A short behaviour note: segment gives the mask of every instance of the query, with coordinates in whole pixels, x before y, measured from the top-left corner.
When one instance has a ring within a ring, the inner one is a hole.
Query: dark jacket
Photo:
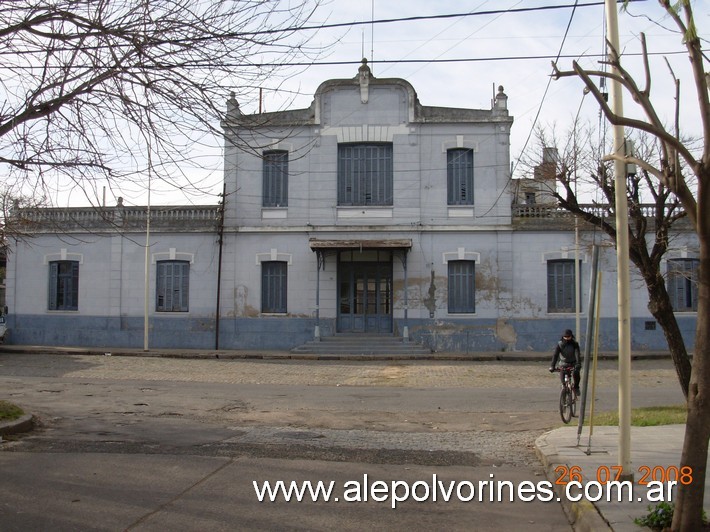
[[[553,355],[551,367],[556,367],[558,362],[570,366],[576,366],[581,364],[581,358],[580,347],[578,343],[574,338],[567,340],[563,338],[558,342]]]

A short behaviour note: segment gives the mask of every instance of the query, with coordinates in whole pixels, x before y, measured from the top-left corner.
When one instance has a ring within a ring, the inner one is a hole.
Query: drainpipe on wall
[[[325,268],[325,257],[324,252],[320,250],[316,250],[317,266],[316,289],[316,296],[315,315],[316,321],[314,329],[314,341],[321,341],[320,326],[320,273],[321,267]]]
[[[403,262],[404,276],[404,315],[403,338],[403,342],[409,342],[408,313],[408,276],[407,259],[408,253],[405,249],[404,254]]]

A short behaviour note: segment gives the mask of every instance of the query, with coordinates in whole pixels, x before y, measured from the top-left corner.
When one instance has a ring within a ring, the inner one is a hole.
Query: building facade
[[[224,203],[219,206],[150,208],[150,245],[145,253],[147,209],[122,206],[97,209],[43,209],[16,213],[29,238],[13,241],[7,267],[10,343],[142,347],[147,323],[149,346],[167,348],[290,349],[311,340],[342,334],[390,335],[443,352],[550,350],[562,330],[575,327],[576,300],[586,321],[592,243],[601,245],[604,272],[615,271],[615,252],[598,232],[584,226],[577,246],[573,218],[546,201],[532,198],[536,188],[510,179],[510,132],[513,122],[502,86],[489,110],[422,106],[413,87],[406,80],[374,78],[364,61],[355,78],[324,81],[309,108],[251,115],[242,114],[233,96],[223,120],[225,189]],[[684,305],[678,319],[691,346],[695,324],[692,273],[698,253],[693,234],[678,232],[666,264],[678,305]],[[634,349],[664,349],[666,341],[647,310],[646,287],[637,279],[632,296]],[[603,277],[601,348],[614,349],[616,344],[616,277]]]

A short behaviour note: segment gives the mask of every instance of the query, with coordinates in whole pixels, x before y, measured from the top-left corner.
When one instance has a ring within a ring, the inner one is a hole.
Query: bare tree
[[[230,92],[243,102],[266,80],[273,86],[284,65],[295,58],[303,61],[320,51],[307,45],[312,32],[301,30],[318,5],[320,0],[237,0],[233,1],[199,0],[22,0],[0,3],[0,169],[8,189],[16,195],[44,195],[53,200],[60,185],[79,190],[94,204],[104,183],[121,195],[121,188],[144,191],[146,174],[158,184],[180,188],[187,193],[202,191],[202,184],[184,168],[201,166],[204,146],[219,146],[219,120]]]
[[[685,211],[681,207],[679,200],[663,182],[656,179],[644,168],[627,171],[626,193],[629,217],[629,256],[644,281],[649,297],[648,309],[661,327],[667,342],[682,391],[687,400],[691,371],[691,363],[666,285],[662,262],[672,244],[673,232],[688,230]],[[547,193],[556,199],[559,206],[606,234],[613,243],[617,243],[617,231],[614,223],[615,183],[611,164],[602,160],[602,154],[607,152],[604,137],[591,125],[585,127],[575,124],[572,131],[562,137],[564,145],[556,140],[554,132],[537,131],[538,142],[544,148],[554,148],[558,156],[557,161],[547,168],[554,171],[554,178]],[[645,134],[636,134],[634,143],[636,156],[645,161],[658,161],[659,143]],[[598,195],[590,201],[579,200],[593,190]],[[549,176],[545,175],[545,183],[550,182]]]
[[[660,163],[656,164],[638,157],[626,157],[656,179],[677,198],[698,236],[699,248],[698,301],[695,347],[687,402],[688,412],[681,462],[685,472],[691,471],[692,482],[680,482],[672,526],[673,530],[701,530],[704,491],[710,434],[710,320],[710,97],[703,49],[690,0],[684,0],[671,4],[670,0],[659,0],[659,4],[677,29],[690,61],[698,108],[698,115],[702,129],[700,146],[691,146],[679,137],[680,126],[677,122],[670,129],[662,122],[651,98],[651,84],[652,76],[645,41],[642,34],[643,62],[645,73],[644,86],[640,86],[622,64],[618,52],[611,47],[607,62],[616,68],[618,75],[603,71],[584,70],[576,61],[571,71],[557,71],[558,76],[579,76],[596,99],[609,122],[645,132],[657,138],[661,149]],[[602,93],[592,80],[593,75],[617,80],[645,114],[645,120],[616,115],[607,103]],[[691,172],[695,180],[695,189],[683,174],[683,166]],[[677,88],[681,81],[673,76]],[[675,99],[678,106],[679,90]]]
[[[10,238],[21,239],[29,238],[30,236],[27,232],[27,227],[24,220],[17,214],[23,209],[35,209],[46,206],[48,203],[44,197],[20,197],[14,194],[4,187],[0,186],[0,246],[6,246]],[[6,248],[5,253],[11,251]]]

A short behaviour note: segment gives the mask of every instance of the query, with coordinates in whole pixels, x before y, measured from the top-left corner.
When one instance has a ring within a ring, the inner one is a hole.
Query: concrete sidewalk
[[[638,483],[644,480],[662,480],[661,476],[670,474],[675,481],[675,468],[679,467],[685,429],[685,425],[669,425],[656,427],[631,427],[631,454],[633,481],[632,501],[624,502],[616,502],[616,493],[612,493],[614,502],[609,502],[604,499],[593,503],[583,500],[574,503],[565,497],[564,486],[555,486],[575,531],[597,531],[601,530],[628,531],[641,530],[634,522],[634,518],[648,515],[648,506],[658,504],[647,500],[648,488]],[[614,474],[612,467],[618,463],[618,427],[594,427],[590,441],[589,427],[584,427],[578,444],[578,430],[576,425],[553,430],[539,437],[536,442],[536,451],[542,462],[549,480],[554,483],[558,479],[569,480],[572,472],[580,472],[583,478],[582,483],[605,480],[608,471]],[[706,481],[704,505],[710,507],[710,482]],[[596,499],[597,490],[593,490],[590,495]],[[671,495],[677,494],[675,488]]]

